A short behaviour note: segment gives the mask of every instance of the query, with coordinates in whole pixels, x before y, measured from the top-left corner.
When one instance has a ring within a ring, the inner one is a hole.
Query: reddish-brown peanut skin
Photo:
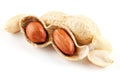
[[[75,48],[73,40],[71,38],[65,30],[61,28],[57,29],[53,32],[53,40],[55,44],[64,54],[69,55],[73,55],[75,51]]]
[[[35,43],[42,43],[46,42],[47,36],[47,34],[44,28],[43,29],[43,25],[38,22],[30,22],[26,27],[26,34],[29,40]]]

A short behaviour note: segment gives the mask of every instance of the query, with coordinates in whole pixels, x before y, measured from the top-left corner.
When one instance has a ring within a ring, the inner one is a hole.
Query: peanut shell
[[[55,25],[53,24],[57,25],[61,26],[59,25],[64,25],[70,29],[74,35],[76,39],[78,44],[80,45],[83,44],[87,44],[91,43],[94,36],[98,36],[101,35],[101,34],[97,26],[92,20],[87,17],[83,16],[70,16],[64,13],[60,12],[52,11],[53,12],[49,12],[43,15],[41,18],[45,23],[47,25]]]
[[[105,67],[113,63],[113,60],[110,59],[109,56],[108,52],[104,50],[94,50],[90,51],[90,53],[88,55],[88,57],[89,61],[96,65],[101,67]]]
[[[45,22],[46,26],[53,25],[57,24],[60,25],[65,22],[65,18],[66,19],[68,15],[62,12],[52,11],[50,12],[48,12],[41,16],[40,19],[41,19]]]
[[[65,22],[65,25],[72,31],[76,39],[78,44],[87,44],[91,43],[94,36],[99,36],[100,34],[100,32],[97,26],[93,21],[88,18],[84,16],[71,16],[67,17],[67,18]]]
[[[95,37],[94,37],[92,41],[91,46],[92,47],[97,50],[107,50],[110,54],[112,51],[112,45],[110,43],[105,37],[101,36],[97,36]]]
[[[20,27],[19,22],[22,17],[26,15],[24,14],[21,14],[17,15],[13,17],[8,20],[5,26],[5,30],[10,33],[16,33],[20,31]]]

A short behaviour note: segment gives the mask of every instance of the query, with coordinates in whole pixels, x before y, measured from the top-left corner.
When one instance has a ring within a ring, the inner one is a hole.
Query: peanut
[[[46,42],[47,38],[47,34],[44,28],[43,29],[43,25],[38,22],[30,22],[26,27],[26,34],[29,40],[36,43],[42,43]]]
[[[65,54],[68,55],[73,55],[75,51],[75,48],[74,43],[70,36],[69,35],[64,29],[60,28],[56,29],[53,33],[53,40],[55,44],[58,48],[59,49]]]

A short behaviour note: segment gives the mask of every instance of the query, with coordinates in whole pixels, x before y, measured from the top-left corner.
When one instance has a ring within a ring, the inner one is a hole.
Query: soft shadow
[[[86,58],[82,59],[84,60],[74,61],[70,61],[65,59],[57,53],[55,49],[54,49],[52,45],[49,45],[45,47],[41,48],[37,48],[32,45],[31,44],[31,48],[30,45],[28,45],[31,50],[32,48],[38,50],[38,52],[42,50],[44,52],[46,53],[44,54],[48,54],[46,55],[53,59],[50,60],[55,60],[56,63],[65,64],[67,61],[68,65],[69,63],[74,65],[78,67],[78,66],[83,67],[90,70],[94,71],[98,70],[96,71],[101,70],[105,69],[106,68],[100,67],[99,67],[93,64]],[[24,37],[23,33],[20,32],[13,34],[10,35],[14,37],[14,40],[16,38],[15,42],[16,40],[16,44],[18,42],[20,45],[25,47],[25,44],[27,46],[26,42],[27,43],[28,43],[25,39],[25,35]]]
[[[51,51],[49,53],[55,52],[55,51],[52,45],[51,44],[47,46],[42,48],[44,51]]]

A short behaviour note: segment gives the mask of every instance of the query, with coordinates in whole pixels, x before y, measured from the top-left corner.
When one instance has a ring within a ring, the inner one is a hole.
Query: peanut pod
[[[109,54],[107,53],[112,51],[112,48],[108,40],[102,37],[101,38],[101,34],[96,24],[90,19],[84,16],[70,16],[64,13],[60,12],[49,12],[45,14],[39,19],[38,17],[30,15],[18,15],[10,19],[7,23],[5,28],[8,32],[13,33],[19,32],[21,30],[24,34],[28,42],[33,45],[37,47],[45,47],[51,44],[58,53],[66,59],[74,61],[77,61],[85,58],[86,57],[87,57],[89,61],[96,65],[104,67],[107,66],[113,62],[113,61],[109,59],[108,55]]]

